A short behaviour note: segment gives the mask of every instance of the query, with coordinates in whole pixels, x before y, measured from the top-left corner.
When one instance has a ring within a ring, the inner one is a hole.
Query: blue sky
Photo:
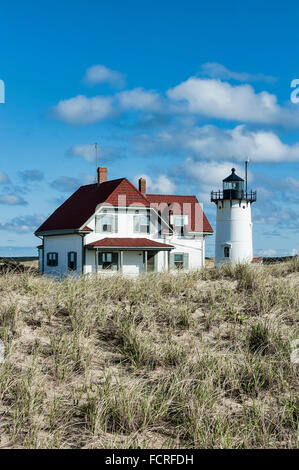
[[[1,7],[0,50],[0,78],[5,82],[5,103],[0,105],[0,255],[32,255],[39,241],[33,234],[34,229],[81,184],[93,182],[95,175],[95,164],[92,146],[97,141],[100,147],[100,163],[108,167],[108,178],[128,177],[133,183],[138,175],[147,175],[149,192],[171,192],[179,194],[196,194],[213,226],[216,208],[209,201],[209,191],[221,188],[221,181],[234,165],[242,177],[245,157],[250,158],[250,187],[258,190],[258,200],[253,206],[254,254],[281,255],[299,253],[299,105],[291,102],[291,81],[299,77],[296,45],[299,41],[299,8],[296,2],[251,2],[155,1],[55,1],[12,1]],[[207,243],[207,254],[213,254],[214,236]]]

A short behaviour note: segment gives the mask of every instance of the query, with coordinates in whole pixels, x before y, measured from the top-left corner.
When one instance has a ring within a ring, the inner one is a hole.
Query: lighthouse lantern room
[[[211,191],[211,201],[215,203],[217,208],[216,221],[215,263],[216,266],[225,263],[247,263],[251,262],[253,257],[252,238],[251,204],[256,201],[256,191],[247,191],[247,162],[245,162],[246,168],[246,174],[245,181],[235,173],[235,169],[232,167],[231,174],[223,180],[223,191]]]

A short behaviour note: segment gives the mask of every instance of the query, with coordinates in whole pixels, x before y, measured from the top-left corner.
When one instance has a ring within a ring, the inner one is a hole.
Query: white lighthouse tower
[[[231,173],[228,177],[223,180],[223,191],[212,191],[211,196],[211,201],[215,203],[217,208],[216,221],[215,265],[226,263],[247,263],[252,261],[253,254],[252,237],[251,204],[256,201],[256,192],[251,191],[247,191],[247,162],[245,162],[246,168],[246,180],[244,189],[244,180],[235,174],[235,168],[232,168]]]

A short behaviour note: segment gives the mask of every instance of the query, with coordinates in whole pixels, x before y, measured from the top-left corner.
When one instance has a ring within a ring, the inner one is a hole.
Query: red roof
[[[200,205],[196,197],[194,196],[169,195],[151,194],[147,194],[146,197],[149,201],[153,207],[155,207],[160,210],[163,217],[163,209],[169,214],[169,210],[171,210],[173,214],[184,215],[188,215],[187,231],[204,232],[208,232],[212,233],[213,230]]]
[[[108,203],[114,206],[121,205],[138,205],[149,206],[148,200],[125,178],[108,181],[100,184],[95,184],[82,186],[59,207],[53,213],[37,230],[36,233],[55,230],[80,229],[95,212],[98,205],[104,203]]]
[[[92,232],[93,230],[87,226],[86,226],[81,230],[83,231],[87,231]]]
[[[96,247],[118,247],[129,248],[133,247],[142,248],[162,248],[169,249],[174,247],[168,244],[164,244],[156,241],[145,238],[105,238],[88,244],[87,246]]]
[[[154,207],[161,212],[163,217],[163,210],[170,208],[174,214],[185,214],[189,216],[188,221],[187,230],[191,231],[208,232],[212,233],[213,231],[195,196],[158,195],[152,194],[142,195],[126,178],[122,178],[101,183],[82,186],[59,207],[53,213],[34,233],[62,230],[79,230],[84,225],[83,231],[91,231],[86,224],[90,218],[95,212],[98,205],[107,203],[113,206],[133,206]],[[165,221],[169,222],[168,216]]]

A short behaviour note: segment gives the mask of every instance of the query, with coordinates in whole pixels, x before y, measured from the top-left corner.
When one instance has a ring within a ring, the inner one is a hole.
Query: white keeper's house
[[[71,196],[34,232],[43,241],[39,248],[39,272],[49,275],[87,274],[96,273],[109,274],[116,272],[133,275],[145,272],[160,271],[171,269],[198,269],[205,265],[205,240],[213,231],[196,197],[192,196],[150,194],[146,193],[146,180],[140,177],[138,190],[128,179],[124,178],[107,181],[107,168],[99,167],[97,183],[82,186]]]

